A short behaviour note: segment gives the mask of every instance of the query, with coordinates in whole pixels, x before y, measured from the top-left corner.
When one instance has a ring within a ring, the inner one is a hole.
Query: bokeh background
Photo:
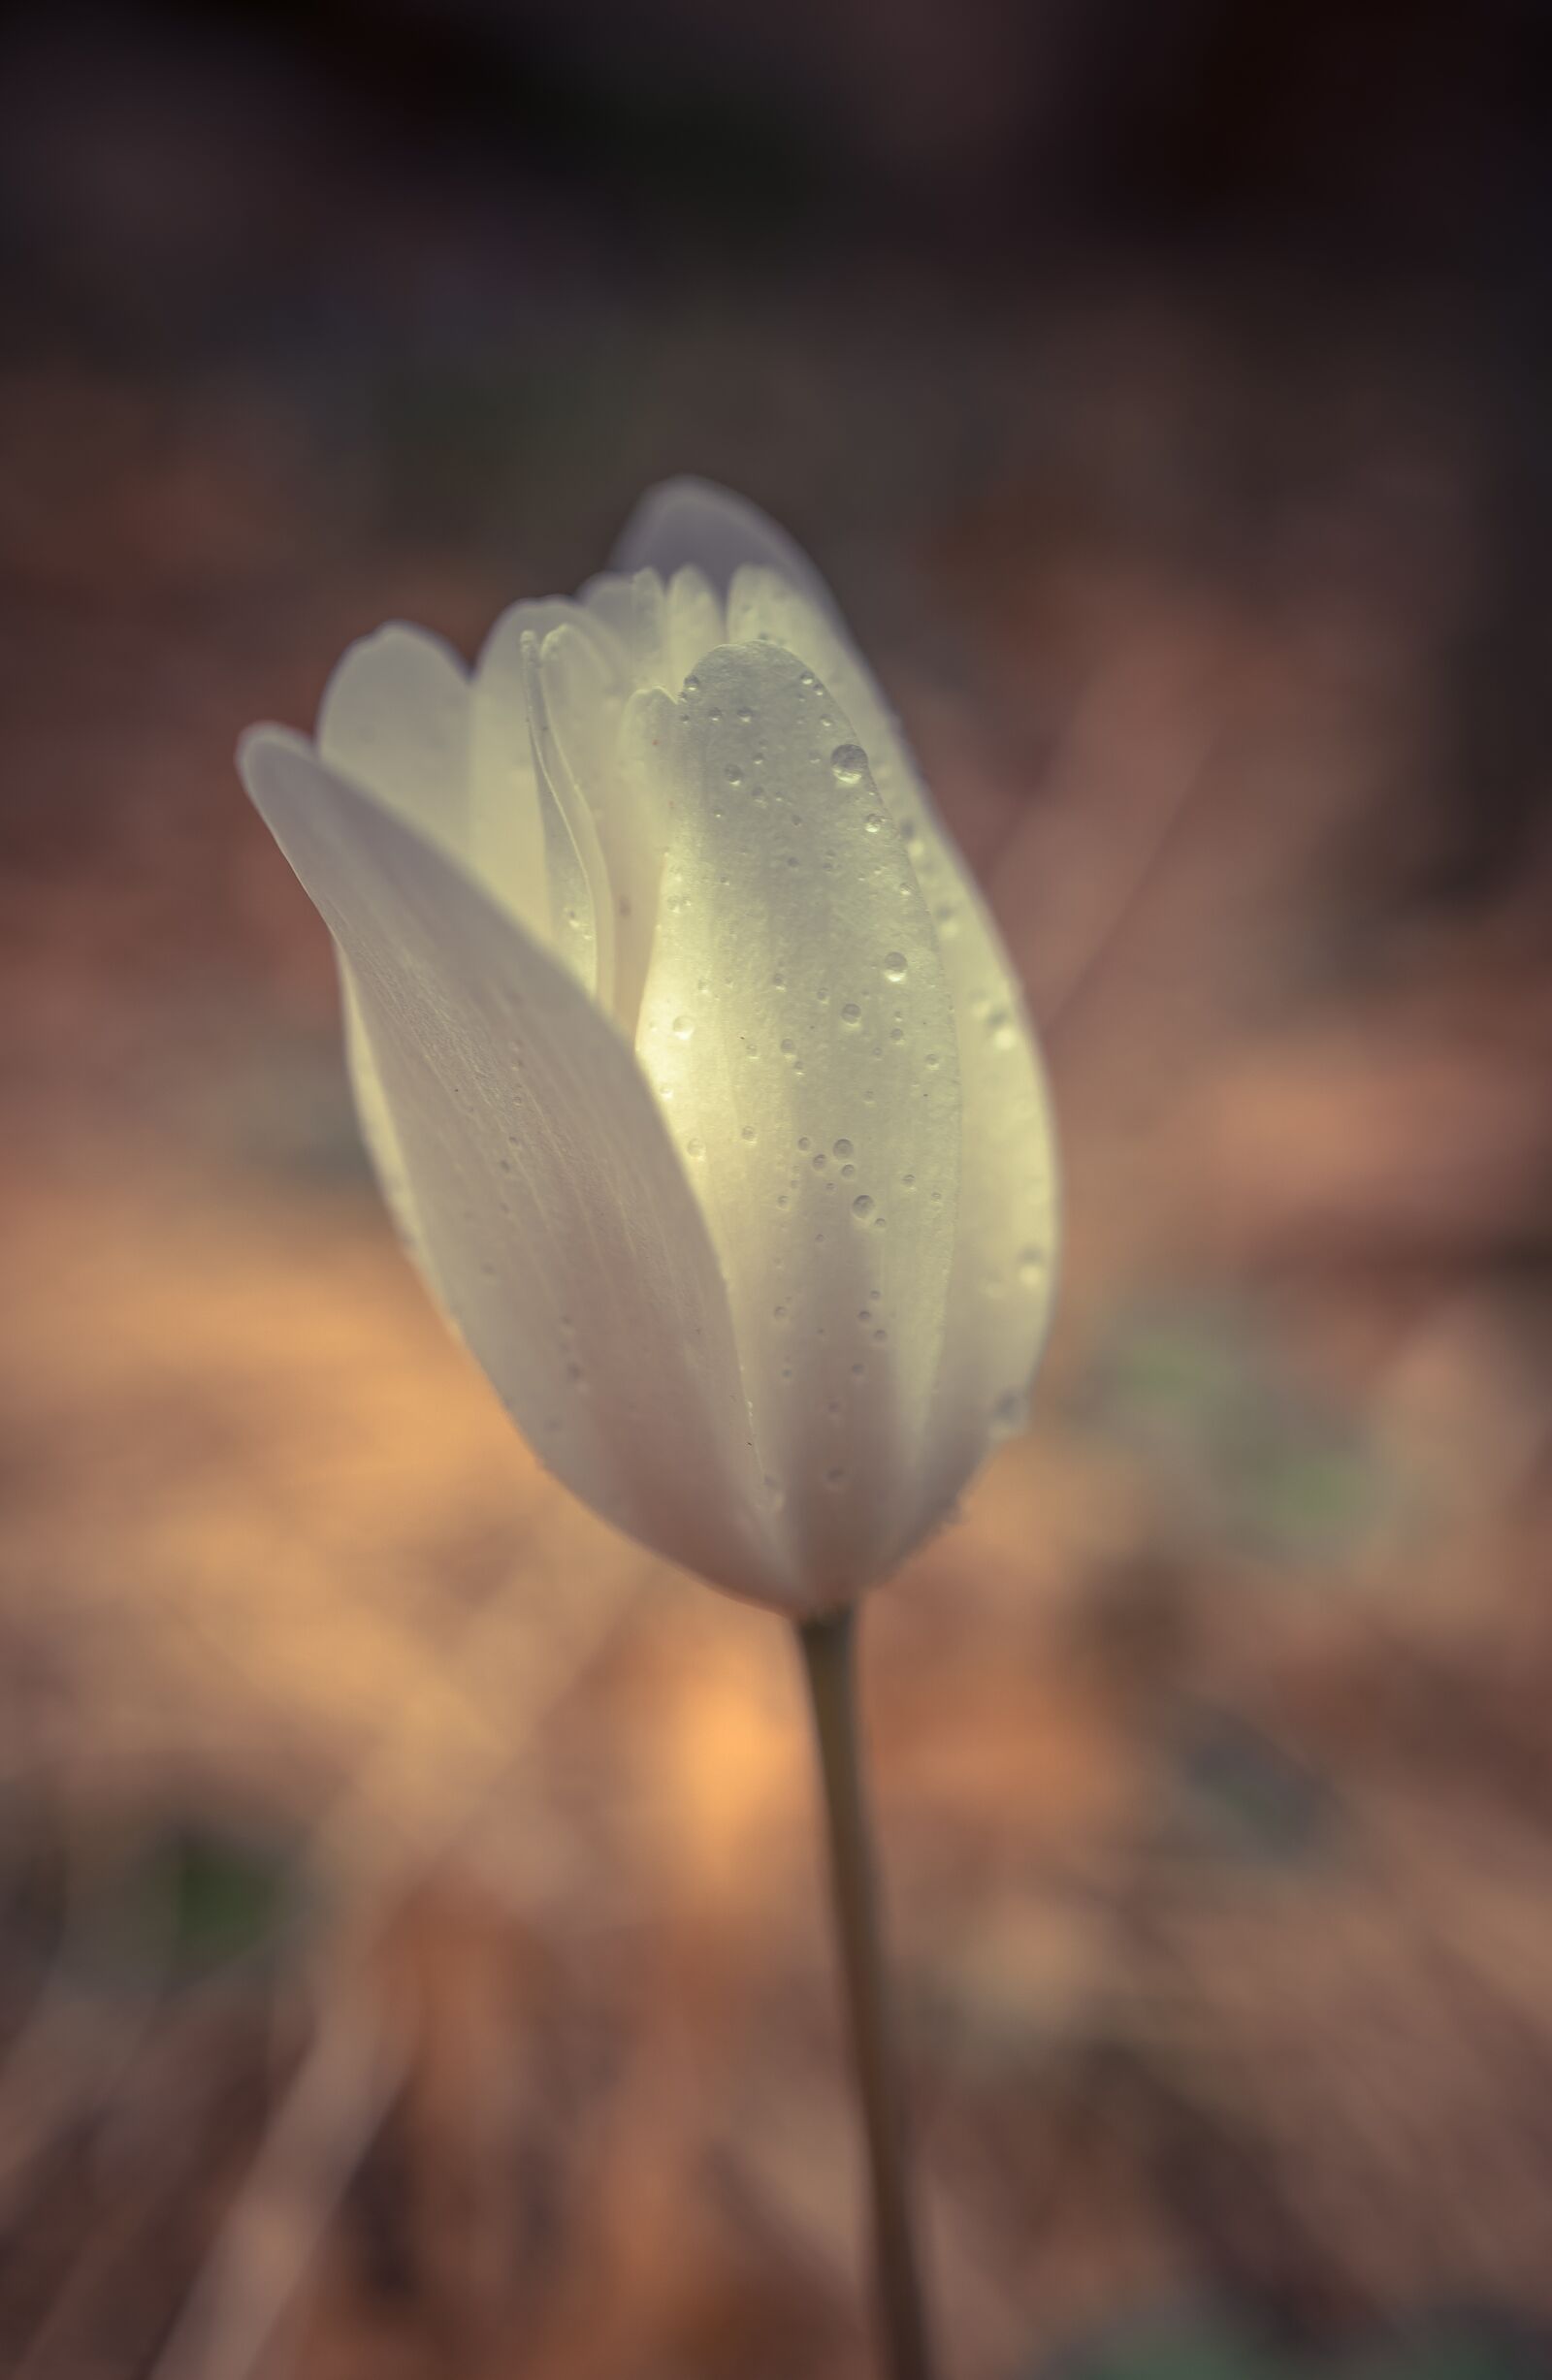
[[[548,1485],[421,1297],[371,1191],[346,1103],[325,936],[237,788],[233,740],[256,717],[305,724],[345,641],[401,615],[473,647],[503,603],[587,576],[646,481],[691,467],[746,490],[811,546],[878,663],[1013,946],[1048,1045],[1067,1158],[1069,1263],[1034,1423],[867,1618],[865,1683],[949,2372],[957,2380],[1490,2380],[1552,2370],[1552,949],[1549,940],[1549,14],[1538,0],[790,0],[764,9],[423,0],[75,6],[22,7],[0,37],[0,2369],[22,2380],[849,2380],[867,2371],[858,2196],[796,1672],[779,1626],[647,1561]]]

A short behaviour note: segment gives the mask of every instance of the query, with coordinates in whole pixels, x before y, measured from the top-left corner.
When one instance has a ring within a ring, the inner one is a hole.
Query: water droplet
[[[695,1029],[693,1020],[687,1014],[679,1014],[673,1019],[672,1028],[674,1035],[682,1040],[691,1039]]]
[[[1017,1261],[1018,1277],[1023,1286],[1032,1288],[1038,1286],[1044,1277],[1046,1269],[1046,1261],[1043,1251],[1034,1247],[1027,1247],[1020,1252]]]
[[[849,1002],[843,1005],[840,1013],[843,1023],[850,1027],[855,1028],[859,1025],[861,1013],[859,1006],[854,1002]]]
[[[740,787],[744,782],[744,771],[738,765],[729,765],[726,772],[726,780],[729,787],[734,788]]]
[[[788,1309],[785,1304],[779,1303],[772,1308],[773,1319],[778,1322],[784,1322],[788,1317]]]
[[[873,1335],[874,1343],[886,1343],[888,1339],[888,1331],[882,1327],[875,1330]]]
[[[855,1163],[848,1162],[841,1167],[841,1177],[847,1179],[855,1177],[857,1170]]]
[[[868,1195],[864,1193],[858,1195],[852,1201],[852,1211],[859,1218],[866,1218],[874,1209],[874,1200]]]
[[[738,722],[743,724],[749,724],[753,723],[754,714],[752,710],[746,707],[740,707],[736,714]]]
[[[987,1020],[987,1030],[993,1047],[1002,1050],[1011,1048],[1016,1045],[1018,1034],[1011,1013],[1005,1010],[993,1012]]]
[[[686,1153],[694,1159],[699,1159],[705,1155],[705,1145],[702,1140],[694,1137],[687,1140],[684,1144]]]
[[[871,836],[876,835],[882,830],[885,820],[880,813],[869,813],[864,817],[863,823],[864,832]]]
[[[839,1159],[850,1158],[854,1153],[854,1147],[850,1140],[843,1137],[837,1139],[833,1144],[833,1154]]]
[[[753,1143],[757,1138],[757,1132],[754,1126],[745,1124],[742,1128],[740,1136],[742,1141],[747,1143]]]
[[[907,962],[904,954],[896,951],[887,953],[883,962],[883,971],[887,980],[896,982],[904,980],[907,972]]]
[[[813,1170],[820,1172],[825,1169],[827,1161],[824,1152],[816,1152],[812,1159]]]
[[[867,770],[867,758],[864,751],[857,744],[843,744],[835,748],[831,755],[830,766],[837,784],[848,787],[854,787],[862,782]]]
[[[824,1483],[828,1490],[837,1491],[845,1484],[847,1472],[844,1466],[832,1466],[824,1474]]]
[[[780,1046],[783,1055],[791,1059],[796,1056],[796,1045],[793,1040],[787,1038],[782,1040]]]

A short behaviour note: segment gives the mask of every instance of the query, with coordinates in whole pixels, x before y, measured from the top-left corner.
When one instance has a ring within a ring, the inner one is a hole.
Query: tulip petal
[[[914,1517],[899,1551],[904,1555],[942,1520],[989,1448],[1024,1423],[1029,1385],[1051,1324],[1059,1235],[1059,1187],[1052,1119],[1044,1073],[1019,986],[984,902],[951,845],[934,835],[930,859],[917,853],[917,874],[928,898],[952,883],[955,920],[951,939],[941,943],[954,990],[964,1115],[958,1235],[949,1299],[949,1318]]]
[[[851,1592],[879,1575],[899,1537],[910,1503],[942,1342],[957,1198],[959,1105],[954,1016],[931,925],[900,836],[879,801],[850,723],[809,667],[773,644],[721,649],[701,659],[677,704],[659,692],[633,698],[624,731],[637,770],[674,813],[663,911],[641,1010],[637,1048],[691,1167],[728,1281],[758,1440],[784,1506],[793,1567],[819,1602]]]
[[[586,798],[594,818],[613,912],[613,1015],[627,1037],[632,1039],[658,917],[665,832],[663,814],[648,782],[629,776],[622,759],[619,732],[625,692],[623,682],[594,635],[563,622],[544,638],[538,657],[538,677],[555,744],[570,777]]]
[[[1024,1398],[1051,1320],[1057,1235],[1057,1188],[1053,1133],[1045,1080],[1019,988],[981,895],[927,794],[900,728],[876,683],[832,615],[766,567],[747,565],[736,571],[728,598],[729,634],[765,637],[802,654],[846,708],[873,764],[879,794],[902,835],[922,896],[931,914],[953,1004],[963,1103],[963,1144],[958,1233],[940,1381],[919,1482],[920,1503],[900,1555],[946,1512],[991,1443],[1021,1422]]]
[[[611,568],[627,573],[650,566],[667,582],[685,565],[696,565],[717,596],[726,599],[737,570],[749,563],[778,572],[842,626],[841,616],[824,582],[798,544],[759,507],[709,480],[686,474],[654,487],[641,498],[616,542]],[[729,627],[729,641],[740,641]]]
[[[400,623],[392,623],[351,645],[332,673],[320,704],[315,740],[327,765],[372,791],[395,812],[452,852],[466,852],[469,846],[469,682],[463,659],[439,638]]]
[[[608,1012],[613,989],[613,909],[608,879],[592,810],[576,783],[554,734],[540,672],[538,639],[530,632],[522,639],[522,660],[533,761],[544,834],[554,949],[598,1005]]]
[[[580,606],[560,598],[515,602],[498,619],[483,646],[473,673],[471,712],[471,822],[469,854],[477,876],[508,906],[535,938],[549,945],[554,939],[554,917],[544,816],[534,762],[523,655],[525,636],[542,637],[564,622],[587,620]]]
[[[328,770],[301,739],[264,728],[245,739],[239,760],[246,786],[340,945],[349,969],[437,1293],[519,1425],[572,1491],[644,1544],[735,1592],[780,1605],[792,1595],[769,1534],[726,1294],[702,1215],[632,1053],[568,973],[466,873],[371,794]]]

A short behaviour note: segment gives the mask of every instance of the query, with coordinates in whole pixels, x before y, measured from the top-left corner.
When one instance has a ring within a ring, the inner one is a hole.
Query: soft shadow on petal
[[[539,667],[539,641],[532,632],[522,639],[522,659],[533,763],[542,821],[550,893],[553,948],[594,999],[608,1013],[611,1007],[614,970],[614,912],[608,878],[593,811],[579,787],[554,735]]]
[[[725,1288],[703,1219],[632,1053],[570,976],[468,876],[369,794],[327,770],[307,745],[278,729],[255,730],[239,756],[243,781],[345,954],[434,1279],[463,1335],[534,1447],[577,1495],[643,1543],[734,1592],[780,1605],[790,1587],[768,1536]]]
[[[452,852],[468,856],[470,825],[469,780],[470,709],[469,674],[460,657],[438,637],[395,622],[351,646],[332,673],[319,709],[316,742],[327,765],[372,790],[397,813]]]
[[[471,857],[476,874],[540,941],[550,942],[553,930],[550,868],[539,791],[534,766],[523,657],[524,637],[544,635],[563,623],[587,621],[579,605],[561,598],[514,602],[495,623],[480,653],[473,675],[471,708]]]
[[[564,623],[545,636],[538,655],[538,676],[557,751],[593,813],[613,906],[613,1013],[623,1032],[632,1039],[658,916],[667,820],[654,788],[639,773],[628,770],[619,735],[626,691],[623,678],[604,657],[596,636]]]
[[[880,1574],[905,1526],[940,1354],[957,1202],[959,1104],[954,1018],[931,926],[901,839],[879,801],[852,725],[812,671],[776,646],[750,646],[703,656],[678,704],[658,693],[634,698],[626,730],[640,774],[675,811],[658,935],[641,1010],[637,1047],[712,1222],[730,1286],[760,1446],[785,1508],[794,1565],[818,1598],[849,1592]]]

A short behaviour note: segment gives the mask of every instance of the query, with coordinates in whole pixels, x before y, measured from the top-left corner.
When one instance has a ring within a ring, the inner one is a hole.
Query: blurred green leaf
[[[1251,1553],[1287,1560],[1329,1556],[1349,1547],[1377,1519],[1390,1497],[1390,1482],[1357,1417],[1317,1397],[1281,1363],[1271,1340],[1237,1306],[1206,1304],[1142,1307],[1120,1317],[1078,1395],[1079,1415],[1092,1430],[1129,1448],[1205,1526]]]
[[[1367,2346],[1324,2351],[1277,2345],[1220,2308],[1191,2307],[1142,2317],[1118,2326],[1103,2339],[1065,2352],[1042,2367],[1042,2380],[1545,2380],[1552,2364],[1549,2342],[1515,2315],[1490,2310],[1427,2315]]]

